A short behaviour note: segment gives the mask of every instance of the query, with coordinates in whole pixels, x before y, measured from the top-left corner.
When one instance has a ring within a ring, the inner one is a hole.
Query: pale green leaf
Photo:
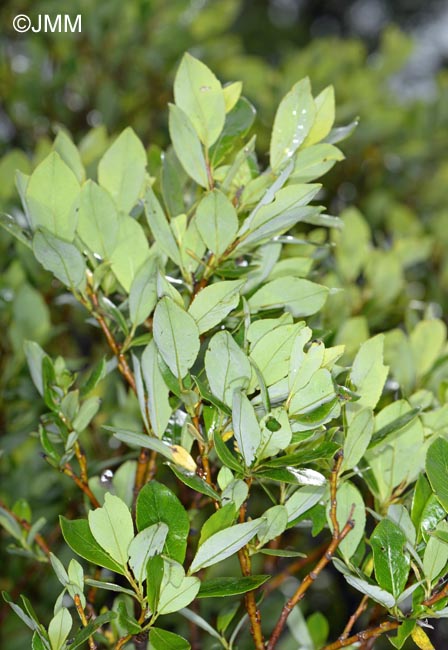
[[[246,465],[249,467],[252,463],[261,441],[261,433],[260,426],[257,420],[254,409],[246,395],[241,392],[240,390],[236,389],[233,394],[232,413],[232,417],[235,439],[238,445],[239,450],[242,455]]]
[[[98,255],[103,259],[109,260],[117,245],[120,223],[117,208],[109,192],[92,181],[88,180],[81,189],[77,231],[84,244],[94,253]]]
[[[157,350],[154,341],[151,341],[142,354],[141,363],[141,369],[147,393],[147,403],[152,429],[158,438],[162,438],[167,426],[172,413],[172,409],[169,402],[169,390],[166,385],[159,367]]]
[[[65,642],[70,632],[73,623],[71,615],[68,609],[63,606],[56,614],[50,622],[48,629],[48,633],[51,645],[51,650],[61,650],[65,646]]]
[[[209,148],[218,138],[224,126],[226,109],[224,93],[221,84],[207,66],[197,59],[186,53],[183,57],[174,81],[174,95],[177,106],[184,111],[189,118],[202,143]]]
[[[194,318],[184,310],[176,303],[168,297],[164,297],[159,302],[155,310],[153,328],[154,340],[161,355],[173,374],[180,379],[184,377],[195,361],[200,348],[199,331]]]
[[[214,189],[202,198],[196,210],[196,221],[197,227],[202,238],[207,247],[217,256],[221,256],[235,239],[238,229],[238,219],[236,210],[225,194],[223,194],[220,190]]]
[[[210,341],[205,357],[205,369],[212,393],[222,401],[230,406],[232,403],[234,390],[238,388],[244,388],[248,386],[252,372],[251,366],[248,358],[232,337],[228,331],[222,331],[214,335]]]
[[[365,533],[366,518],[364,501],[358,489],[352,483],[347,481],[341,484],[337,491],[337,502],[336,517],[341,531],[350,517],[354,523],[353,528],[342,541],[338,547],[344,558],[348,561],[354,554]],[[331,530],[332,524],[330,517],[330,510],[328,505],[327,512],[327,519]],[[354,511],[351,510],[354,505]]]
[[[83,183],[85,179],[85,170],[78,149],[69,136],[64,130],[60,129],[58,132],[53,145],[53,150],[57,152],[65,163],[67,164],[74,173],[80,183]]]
[[[343,153],[333,145],[323,143],[311,146],[299,151],[296,155],[293,170],[290,177],[289,182],[300,183],[308,183],[322,176],[334,166],[336,162],[344,159]]]
[[[240,290],[245,282],[236,280],[234,281],[221,281],[206,287],[199,292],[195,297],[189,308],[188,312],[195,320],[200,333],[206,332],[220,323],[231,311],[237,307],[240,299]]]
[[[324,492],[324,486],[309,485],[298,489],[288,499],[285,504],[288,514],[288,523],[292,522],[312,508],[315,505],[322,499]]]
[[[157,289],[156,282],[157,276],[156,259],[151,256],[140,268],[136,274],[131,285],[129,296],[129,312],[131,321],[135,327],[144,322],[149,316],[155,307],[157,300]]]
[[[195,181],[204,188],[208,188],[208,179],[207,168],[203,150],[198,136],[191,122],[185,112],[177,106],[170,104],[169,109],[169,129],[172,142],[175,152],[186,173]]]
[[[284,309],[288,311],[295,317],[309,316],[319,311],[325,303],[328,295],[328,288],[309,281],[304,279],[292,277],[284,277],[267,283],[263,286],[250,297],[248,302],[251,310],[255,312],[273,308]]]
[[[310,79],[305,78],[295,84],[282,100],[276,112],[270,146],[270,161],[272,169],[276,172],[292,157],[309,133],[315,118],[315,104],[311,92]]]
[[[283,533],[287,526],[288,522],[288,511],[286,507],[282,505],[277,505],[270,508],[263,513],[264,522],[260,528],[257,534],[260,546],[265,544]]]
[[[169,529],[165,523],[160,522],[149,527],[145,528],[134,537],[129,546],[128,552],[129,556],[129,564],[133,572],[135,578],[141,583],[146,579],[146,566],[149,558],[162,552]]]
[[[374,424],[373,411],[369,408],[364,408],[356,414],[348,425],[344,443],[344,456],[341,471],[351,469],[356,466],[361,459],[371,440],[374,428]]]
[[[144,201],[146,217],[150,228],[156,242],[161,251],[167,255],[176,265],[181,266],[181,261],[178,246],[163,210],[152,188],[148,188]]]
[[[145,179],[147,159],[144,147],[132,128],[127,127],[117,138],[105,153],[98,164],[98,183],[108,191],[121,211],[128,214],[137,202]]]
[[[203,543],[199,548],[194,558],[189,571],[191,573],[195,573],[201,569],[216,564],[234,554],[253,538],[260,528],[263,523],[263,519],[259,518],[252,521],[238,524],[214,534]]]
[[[52,152],[37,166],[29,179],[25,194],[29,215],[33,228],[43,227],[56,236],[69,241],[73,240],[77,222],[77,216],[76,209],[79,203],[80,185],[75,175],[56,152]]]
[[[140,268],[149,257],[149,246],[143,229],[137,221],[130,217],[123,217],[120,221],[120,225],[118,235],[118,243],[111,257],[112,270],[117,278],[126,291],[129,292],[133,281]]]
[[[334,123],[335,117],[335,99],[333,86],[327,86],[315,99],[315,119],[308,134],[303,143],[304,148],[314,144],[314,143],[322,141],[329,133]]]
[[[83,256],[74,245],[55,236],[48,231],[38,230],[35,234],[33,240],[33,251],[35,256],[45,269],[49,271],[64,284],[72,290],[84,288],[86,279],[86,265]]]
[[[119,498],[107,492],[105,498],[105,503],[103,507],[89,512],[89,526],[93,536],[100,546],[117,562],[122,566],[126,566],[128,558],[128,548],[134,536],[133,522],[130,511],[124,502]]]

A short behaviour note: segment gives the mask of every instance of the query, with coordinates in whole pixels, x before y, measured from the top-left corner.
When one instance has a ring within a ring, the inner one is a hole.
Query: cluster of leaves
[[[44,627],[25,597],[22,607],[5,598],[33,632],[33,648],[114,647],[187,648],[191,645],[180,635],[180,616],[224,648],[250,647],[274,649],[281,639],[315,649],[325,646],[329,628],[323,613],[316,612],[305,621],[298,602],[330,561],[349,584],[376,617],[364,636],[349,637],[352,624],[329,650],[398,629],[390,641],[400,649],[410,636],[420,649],[433,647],[419,622],[447,616],[448,591],[442,585],[448,560],[446,468],[448,464],[447,345],[445,324],[430,312],[406,333],[401,328],[370,337],[349,334],[355,318],[344,322],[334,334],[327,331],[341,286],[328,280],[329,244],[335,243],[335,265],[341,277],[351,284],[361,271],[369,273],[362,254],[367,245],[353,236],[363,219],[352,211],[345,227],[312,201],[322,195],[317,179],[343,157],[337,145],[354,127],[335,128],[334,89],[327,87],[314,97],[307,77],[294,84],[277,108],[269,144],[269,164],[265,169],[249,134],[256,112],[237,81],[224,86],[204,64],[187,54],[177,70],[169,113],[170,146],[162,155],[155,149],[148,155],[132,128],[127,128],[99,155],[93,138],[78,149],[64,130],[60,130],[50,150],[29,175],[19,171],[15,179],[23,208],[2,223],[65,290],[64,303],[78,303],[104,336],[112,352],[91,369],[88,379],[61,356],[52,359],[35,340],[24,345],[31,377],[47,408],[37,430],[46,462],[71,479],[85,501],[59,521],[66,544],[88,565],[72,559],[67,569],[42,536],[43,520],[32,521],[28,503],[1,504],[0,522],[15,540],[10,550],[51,564],[64,591],[56,598],[53,620]],[[267,582],[275,562],[285,562],[284,578],[308,563],[309,535],[322,535],[323,548],[315,566],[284,605],[282,593]],[[124,399],[133,415],[115,422],[103,417],[99,397],[102,383],[109,381],[120,392],[117,369],[130,390]],[[109,435],[104,453],[85,454],[92,427],[105,423]],[[214,620],[213,597],[228,597],[230,604]],[[158,617],[177,613],[176,634],[168,630]],[[83,629],[76,631],[70,608],[78,615]],[[252,639],[244,636],[245,620],[249,619]]]

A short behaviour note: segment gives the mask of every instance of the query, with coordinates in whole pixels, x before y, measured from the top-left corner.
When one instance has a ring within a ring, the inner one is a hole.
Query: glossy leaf
[[[195,573],[201,569],[218,563],[235,553],[253,538],[263,523],[263,519],[257,519],[253,521],[237,524],[225,530],[216,533],[206,540],[199,548],[194,558],[189,571],[191,573]]]
[[[75,520],[69,520],[60,516],[60,523],[63,536],[66,542],[74,552],[95,565],[99,565],[119,574],[124,574],[124,570],[122,565],[112,559],[103,549],[94,538],[90,530],[87,520],[83,519]]]
[[[256,589],[268,581],[272,577],[268,575],[251,575],[253,576],[239,578],[229,577],[223,577],[207,580],[202,582],[197,598],[204,598],[225,597],[239,595]]]
[[[161,522],[166,524],[169,529],[166,540],[164,552],[170,557],[180,562],[184,561],[189,527],[189,520],[186,512],[178,499],[170,489],[154,480],[142,487],[136,502],[136,524],[139,531]]]
[[[294,85],[287,95],[283,98],[277,110],[274,122],[270,146],[270,160],[271,166],[276,172],[290,159],[309,133],[315,117],[315,107],[309,79],[305,78]]]
[[[239,450],[242,455],[246,465],[249,467],[252,463],[261,441],[261,433],[260,426],[257,420],[254,409],[246,395],[236,389],[233,396],[232,413],[232,417],[235,439],[238,445]]]
[[[388,519],[383,519],[376,527],[370,539],[374,557],[375,576],[380,586],[391,594],[396,600],[405,588],[409,573],[410,565],[409,554],[405,551],[406,539],[405,535],[399,527]]]
[[[448,471],[448,442],[443,438],[437,438],[429,447],[426,458],[426,472],[432,488],[436,496],[446,511],[448,512],[448,485],[447,481]]]

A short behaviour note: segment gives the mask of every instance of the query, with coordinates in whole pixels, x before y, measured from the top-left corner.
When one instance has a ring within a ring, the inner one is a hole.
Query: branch
[[[387,632],[397,629],[400,626],[401,622],[397,621],[386,621],[375,627],[360,632],[345,639],[341,638],[333,643],[322,648],[322,650],[336,650],[353,645],[353,644],[376,638]]]
[[[437,602],[448,596],[448,581],[443,588],[437,593],[432,595],[427,599],[422,602],[422,606],[430,607]]]
[[[330,519],[332,523],[333,531],[332,540],[321,558],[313,570],[306,576],[290,599],[286,603],[283,608],[277,623],[267,645],[267,650],[273,650],[275,647],[285,626],[287,619],[293,609],[303,598],[307,591],[317,578],[322,571],[332,559],[338,547],[343,540],[354,527],[354,523],[352,519],[354,510],[354,506],[352,506],[348,519],[341,532],[336,517],[336,512],[337,502],[336,498],[338,474],[340,469],[343,457],[342,449],[335,455],[335,461],[330,480]]]
[[[83,627],[87,627],[88,623],[86,616],[83,609],[80,597],[78,594],[75,594],[74,599],[75,606]],[[89,650],[96,650],[97,647],[94,641],[93,636],[90,636],[88,640]]]
[[[354,625],[358,619],[366,609],[368,603],[369,597],[367,595],[363,596],[363,597],[354,613],[351,615],[343,631],[343,632],[339,638],[339,640],[345,640],[349,635]]]
[[[265,645],[261,625],[261,616],[256,603],[255,592],[253,589],[245,594],[245,604],[250,623],[250,630],[253,638],[255,650],[265,650]],[[238,551],[238,556],[242,572],[245,577],[251,576],[251,561],[246,544],[246,546]],[[244,503],[240,509],[239,519],[241,523],[245,521],[246,507]],[[248,486],[250,489],[251,480],[247,479]]]
[[[0,502],[0,507],[9,513],[15,520],[26,532],[30,531],[32,526],[26,520],[21,518],[14,513],[1,499]],[[50,552],[50,548],[43,536],[39,533],[37,533],[34,538],[36,543],[45,555],[49,558]]]
[[[76,475],[69,463],[67,463],[60,469],[63,473],[70,477],[86,496],[89,500],[91,504],[94,508],[99,508],[100,504],[87,483],[83,479]]]
[[[319,559],[326,548],[328,544],[323,544],[312,551],[307,557],[298,559],[281,572],[274,577],[262,587],[266,595],[277,589],[281,584],[295,573],[301,570],[305,566]]]

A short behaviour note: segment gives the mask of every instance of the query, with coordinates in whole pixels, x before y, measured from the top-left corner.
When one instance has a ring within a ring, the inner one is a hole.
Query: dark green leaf
[[[227,577],[223,577],[207,580],[202,583],[197,597],[202,598],[221,597],[232,596],[242,594],[256,589],[269,580],[272,576],[268,575],[251,575],[253,576],[239,578]]]
[[[64,517],[60,517],[61,530],[65,540],[72,550],[79,555],[93,564],[98,565],[120,574],[124,574],[123,568],[108,555],[100,546],[96,541],[91,532],[87,520],[82,519],[76,520],[69,520]]]

